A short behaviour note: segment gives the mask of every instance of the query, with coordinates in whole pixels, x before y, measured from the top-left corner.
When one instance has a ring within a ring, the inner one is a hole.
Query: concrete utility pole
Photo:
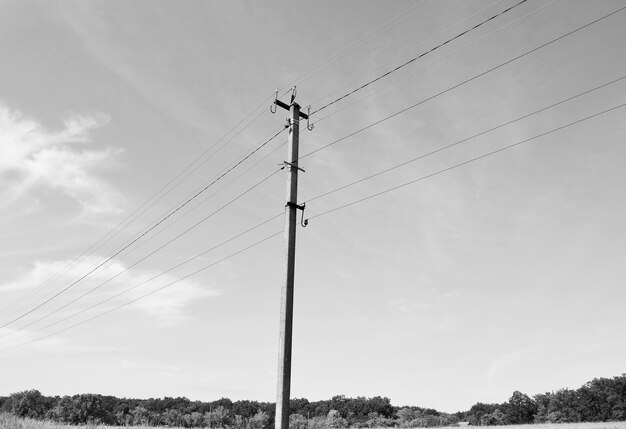
[[[285,208],[285,274],[282,289],[279,334],[279,348],[277,394],[276,405],[275,429],[289,429],[291,365],[292,347],[293,301],[295,263],[297,210],[304,210],[304,206],[297,205],[298,172],[303,170],[298,167],[299,149],[299,118],[309,119],[307,115],[300,112],[300,107],[295,101],[295,86],[289,106],[276,98],[274,104],[290,111],[289,126],[289,139],[287,160],[284,164],[288,172],[287,179],[287,202]]]

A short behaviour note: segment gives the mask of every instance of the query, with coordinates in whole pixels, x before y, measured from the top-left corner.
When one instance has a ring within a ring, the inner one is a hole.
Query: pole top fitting
[[[297,90],[295,84],[291,89],[292,92],[290,104],[294,104],[295,98],[296,98]]]

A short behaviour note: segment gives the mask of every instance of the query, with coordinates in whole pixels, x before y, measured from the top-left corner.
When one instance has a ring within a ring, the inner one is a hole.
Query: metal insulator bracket
[[[277,105],[278,98],[278,94],[279,90],[277,88],[275,91],[275,100],[273,104],[271,105],[270,106],[270,111],[272,114],[276,113],[277,109],[276,105]]]
[[[306,202],[301,205],[295,204],[297,203],[287,202],[286,207],[294,208],[302,211],[300,223],[302,227],[306,227],[308,224],[308,219],[304,219],[304,213],[306,205]]]
[[[314,124],[311,124],[310,121],[310,113],[311,107],[310,104],[307,108],[307,128],[310,132],[311,131],[314,129]]]

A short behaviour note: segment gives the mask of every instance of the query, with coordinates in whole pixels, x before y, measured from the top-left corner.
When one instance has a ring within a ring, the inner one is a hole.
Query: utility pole
[[[304,210],[304,206],[297,205],[298,172],[303,170],[298,167],[299,149],[299,122],[300,118],[308,119],[308,115],[300,112],[300,107],[295,101],[295,86],[292,93],[290,106],[276,98],[274,104],[290,112],[289,123],[289,139],[287,159],[284,163],[287,171],[287,202],[285,208],[285,227],[284,231],[285,251],[285,274],[282,288],[279,333],[278,374],[275,425],[275,429],[289,429],[292,340],[293,312],[293,302],[295,263],[297,210]]]

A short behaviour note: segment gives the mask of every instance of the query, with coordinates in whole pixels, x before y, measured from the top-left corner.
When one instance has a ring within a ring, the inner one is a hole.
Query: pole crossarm
[[[277,99],[274,102],[276,105],[288,111],[290,110],[290,105],[287,104]],[[308,119],[309,117],[309,115],[302,112],[298,109],[299,117],[304,119]],[[296,103],[295,103],[293,104],[298,104]]]

